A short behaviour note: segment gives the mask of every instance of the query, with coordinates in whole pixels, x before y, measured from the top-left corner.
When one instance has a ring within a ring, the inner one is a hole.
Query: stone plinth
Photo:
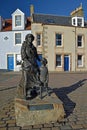
[[[39,97],[34,98],[36,99],[28,100],[29,101],[17,98],[15,100],[15,109],[16,123],[18,126],[22,126],[35,125],[41,124],[54,122],[59,121],[63,119],[65,114],[62,102],[59,100],[57,96],[53,93],[52,92],[51,96],[49,96],[43,97],[45,98],[41,100]]]

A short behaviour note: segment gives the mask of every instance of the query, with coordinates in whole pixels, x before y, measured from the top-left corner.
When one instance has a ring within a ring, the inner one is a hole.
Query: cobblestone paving
[[[65,111],[66,113],[66,117],[60,122],[54,122],[49,124],[45,124],[30,126],[26,126],[22,128],[21,127],[16,125],[15,115],[14,106],[14,98],[16,95],[16,86],[18,85],[20,78],[20,73],[14,74],[16,73],[2,73],[0,76],[0,130],[87,130],[87,81],[86,76],[87,78],[87,74],[86,72],[84,73],[60,73],[50,74],[49,77],[49,85],[54,91],[61,101],[63,102]]]

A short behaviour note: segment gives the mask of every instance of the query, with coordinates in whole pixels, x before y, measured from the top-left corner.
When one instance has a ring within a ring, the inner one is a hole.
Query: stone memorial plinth
[[[38,96],[35,98],[31,100],[26,100],[18,98],[15,98],[15,109],[16,123],[17,125],[23,127],[23,126],[36,125],[41,124],[54,122],[62,120],[64,118],[65,114],[62,102],[61,102],[55,94],[56,93],[52,93],[50,96],[46,96],[42,99],[38,98],[40,97]]]

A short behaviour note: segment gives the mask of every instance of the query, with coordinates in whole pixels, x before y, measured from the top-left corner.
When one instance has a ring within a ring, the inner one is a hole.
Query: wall
[[[0,69],[7,69],[7,54],[13,54],[15,57],[15,54],[20,54],[21,45],[15,45],[14,36],[15,32],[18,32],[16,31],[9,31],[7,32],[0,32]],[[27,34],[32,32],[29,30],[25,30],[27,31],[20,31],[22,34],[22,44],[24,40],[26,35]],[[18,66],[14,65],[14,71],[18,70]],[[7,40],[4,39],[7,38]],[[15,61],[14,62],[15,64]]]
[[[44,50],[46,59],[47,57],[48,63],[48,67],[49,71],[64,71],[64,55],[69,55],[70,59],[70,71],[86,71],[87,69],[87,59],[86,61],[87,57],[87,32],[86,34],[87,28],[78,27],[70,26],[64,26],[50,25],[46,25],[34,23],[32,23],[32,32],[35,36],[36,32],[42,32],[42,54],[43,52],[43,47],[45,48]],[[63,34],[63,46],[61,47],[56,47],[55,44],[55,35],[56,33],[60,33]],[[84,56],[84,65],[83,67],[79,67],[78,69],[77,64],[77,55],[79,54],[83,54]],[[83,35],[84,39],[84,44],[83,48],[77,48],[77,35],[81,35],[79,34]],[[55,66],[56,60],[56,54],[61,54],[62,56],[62,65],[61,67],[57,67]]]

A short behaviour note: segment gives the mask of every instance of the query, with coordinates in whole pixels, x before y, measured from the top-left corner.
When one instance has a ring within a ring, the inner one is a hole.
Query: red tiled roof
[[[3,31],[12,31],[12,19],[6,19],[5,21],[5,25],[2,30]],[[31,30],[31,18],[29,16],[27,19],[27,23],[25,29],[26,30]]]
[[[12,20],[11,19],[7,19],[6,21],[5,19],[5,25],[2,30],[3,31],[11,31],[12,29]]]

